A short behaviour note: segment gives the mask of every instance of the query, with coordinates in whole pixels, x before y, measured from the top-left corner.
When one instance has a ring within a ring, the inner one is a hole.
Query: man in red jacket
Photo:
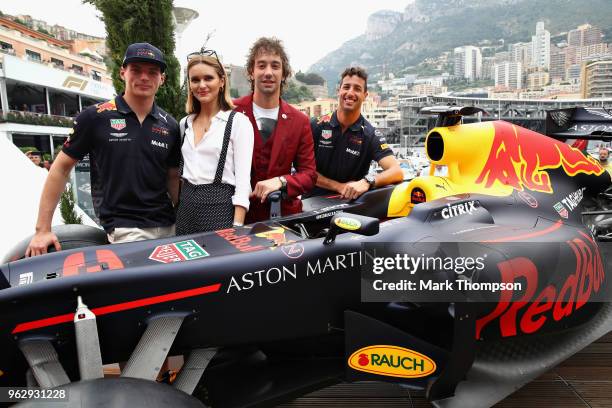
[[[308,192],[313,188],[317,178],[312,135],[308,117],[284,101],[280,97],[284,85],[292,73],[286,53],[279,39],[262,37],[255,42],[251,48],[246,66],[253,93],[234,101],[237,110],[248,116],[253,126],[255,135],[251,175],[252,190],[250,208],[246,218],[247,224],[269,218],[269,204],[265,202],[267,195],[274,191],[281,190],[283,194],[281,212],[283,216],[298,213],[303,209],[299,196]]]

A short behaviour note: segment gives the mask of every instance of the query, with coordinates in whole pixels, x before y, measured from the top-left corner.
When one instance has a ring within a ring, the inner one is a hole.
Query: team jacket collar
[[[352,124],[349,128],[352,131],[360,131],[363,127],[363,123],[364,119],[362,115],[360,115],[356,122]],[[341,125],[337,117],[337,111],[333,112],[333,113],[329,123],[333,127],[340,127]]]
[[[115,99],[115,103],[118,111],[124,114],[129,114],[132,110],[123,97],[123,92],[121,95],[117,95]],[[168,113],[162,113],[154,101],[151,111],[147,114],[158,120],[160,120],[166,123],[168,122],[167,119]]]

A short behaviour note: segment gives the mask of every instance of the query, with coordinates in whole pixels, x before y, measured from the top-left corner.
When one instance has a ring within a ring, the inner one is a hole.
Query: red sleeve
[[[287,181],[287,196],[293,198],[306,193],[313,189],[316,182],[317,175],[314,154],[313,139],[310,124],[305,117],[300,121],[301,131],[299,137],[297,153],[293,161],[297,173],[286,177]]]

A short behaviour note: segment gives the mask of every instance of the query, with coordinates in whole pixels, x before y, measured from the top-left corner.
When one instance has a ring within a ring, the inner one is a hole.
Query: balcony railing
[[[0,48],[0,52],[6,54],[15,56],[16,54],[15,49],[11,48]]]
[[[70,117],[37,113],[26,111],[17,111],[13,110],[5,111],[0,110],[0,123],[16,123],[43,126],[72,127],[73,125],[73,119]]]

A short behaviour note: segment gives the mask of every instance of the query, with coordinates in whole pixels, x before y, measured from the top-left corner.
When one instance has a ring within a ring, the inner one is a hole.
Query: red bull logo
[[[286,237],[284,228],[280,227],[271,230],[256,234],[257,237],[265,238],[270,240],[274,242],[275,246],[279,246],[284,244],[288,242]]]
[[[558,322],[572,315],[576,311],[583,307],[592,296],[600,290],[605,279],[605,271],[600,253],[595,243],[585,234],[580,232],[582,238],[576,238],[567,242],[576,258],[575,272],[568,275],[564,282],[558,285],[551,284],[538,292],[538,280],[539,274],[535,264],[529,259],[522,257],[512,259],[499,263],[498,267],[501,273],[501,281],[509,283],[526,281],[526,287],[521,298],[511,302],[513,291],[502,291],[500,301],[492,312],[476,321],[476,338],[480,338],[484,328],[494,322],[498,323],[501,337],[510,337],[515,336],[519,333],[530,334],[539,331],[548,320]]]
[[[595,159],[586,156],[579,150],[559,141],[552,141],[537,133],[505,122],[494,122],[495,133],[493,143],[487,160],[480,174],[476,180],[476,184],[483,184],[487,188],[492,187],[496,181],[520,191],[527,189],[534,191],[549,193],[553,192],[548,170],[556,169],[561,167],[569,176],[574,176],[579,173],[601,175],[604,170]]]
[[[112,111],[116,110],[116,107],[115,100],[109,100],[111,101],[104,102],[97,105],[97,113],[100,113],[106,111]]]

